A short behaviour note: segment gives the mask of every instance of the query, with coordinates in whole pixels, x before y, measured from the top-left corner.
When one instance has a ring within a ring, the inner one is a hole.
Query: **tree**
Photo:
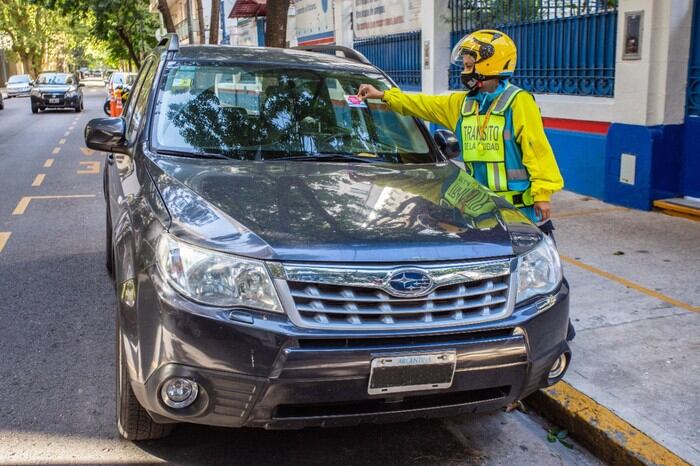
[[[0,33],[6,34],[11,41],[10,53],[14,55],[22,62],[25,71],[35,76],[42,70],[44,56],[47,50],[49,39],[56,23],[52,18],[48,18],[44,9],[27,3],[21,0],[0,0]]]
[[[203,5],[202,0],[195,0],[195,6],[197,13],[198,24],[198,28],[199,44],[206,44],[205,34],[205,30],[203,10]]]
[[[91,33],[97,38],[105,42],[109,53],[113,60],[127,59],[134,63],[136,67],[140,67],[141,58],[144,53],[155,45],[155,32],[159,26],[159,21],[156,14],[149,12],[149,0],[33,0],[51,8],[57,8],[66,16],[73,18],[77,21],[94,18],[94,22],[91,28]]]
[[[158,0],[158,9],[162,16],[164,25],[168,33],[175,33],[176,31],[175,27],[169,7],[167,0]]]
[[[267,5],[267,21],[265,33],[265,45],[271,47],[280,47],[282,48],[286,46],[286,34],[288,13],[290,0],[268,0]]]
[[[212,0],[209,37],[209,44],[218,44],[219,38],[219,27],[220,5],[220,0]]]

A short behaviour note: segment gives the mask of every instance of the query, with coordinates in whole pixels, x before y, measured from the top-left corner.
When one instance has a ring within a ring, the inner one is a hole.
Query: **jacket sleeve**
[[[522,160],[530,176],[531,192],[535,202],[548,202],[554,192],[561,190],[565,186],[552,149],[545,134],[541,115],[539,109],[532,96],[526,92],[520,92],[516,97],[512,105],[514,127],[516,140],[522,151]]]
[[[458,122],[461,110],[462,103],[466,94],[465,92],[456,92],[445,95],[439,95],[435,96],[417,93],[403,93],[399,88],[395,87],[385,91],[383,99],[390,109],[404,115],[412,116],[438,124],[450,130],[454,131]]]

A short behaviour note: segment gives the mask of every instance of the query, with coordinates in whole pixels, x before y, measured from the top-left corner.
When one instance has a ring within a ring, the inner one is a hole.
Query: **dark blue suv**
[[[108,152],[105,173],[107,267],[113,275],[118,299],[116,318],[118,431],[124,438],[136,440],[166,436],[177,421],[236,427],[292,428],[400,420],[497,409],[561,378],[571,358],[567,343],[568,291],[555,245],[512,206],[482,187],[449,159],[455,155],[454,140],[440,131],[433,140],[420,121],[393,113],[380,101],[359,102],[354,96],[363,82],[384,90],[393,85],[387,76],[354,51],[337,46],[314,51],[214,46],[179,46],[174,35],[163,41],[143,63],[123,117],[91,120],[84,133],[88,147]]]

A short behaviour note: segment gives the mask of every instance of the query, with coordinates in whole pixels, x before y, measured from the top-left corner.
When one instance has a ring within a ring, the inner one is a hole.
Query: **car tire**
[[[174,428],[174,424],[162,424],[156,423],[141,405],[134,394],[128,379],[128,371],[123,360],[123,350],[121,344],[121,330],[117,316],[116,333],[116,393],[116,417],[118,434],[124,439],[132,441],[151,440],[162,438],[170,435]]]
[[[82,105],[79,101],[74,108],[74,109],[76,113],[80,113],[82,110]]]

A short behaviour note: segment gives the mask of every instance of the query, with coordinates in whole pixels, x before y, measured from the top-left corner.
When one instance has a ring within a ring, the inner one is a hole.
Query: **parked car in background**
[[[30,76],[27,74],[23,74],[19,75],[14,75],[9,78],[6,85],[7,97],[9,98],[21,96],[29,96],[31,92],[32,81]]]
[[[566,339],[569,314],[569,290],[554,243],[513,206],[488,190],[449,160],[460,155],[455,137],[439,131],[433,139],[421,121],[395,113],[379,100],[359,101],[355,95],[363,82],[385,90],[394,85],[386,74],[355,51],[336,46],[320,49],[348,57],[298,50],[212,46],[183,46],[171,35],[145,59],[123,116],[90,120],[84,131],[86,146],[107,153],[103,182],[106,204],[106,264],[116,284],[117,427],[121,436],[132,441],[164,437],[178,421],[232,427],[295,428],[457,415],[498,409],[562,378],[572,357]]]
[[[81,85],[78,81],[77,77],[69,73],[49,72],[44,72],[39,75],[34,83],[30,96],[32,113],[36,113],[40,110],[44,110],[48,108],[72,108],[77,112],[81,112],[83,108],[83,97]]]

